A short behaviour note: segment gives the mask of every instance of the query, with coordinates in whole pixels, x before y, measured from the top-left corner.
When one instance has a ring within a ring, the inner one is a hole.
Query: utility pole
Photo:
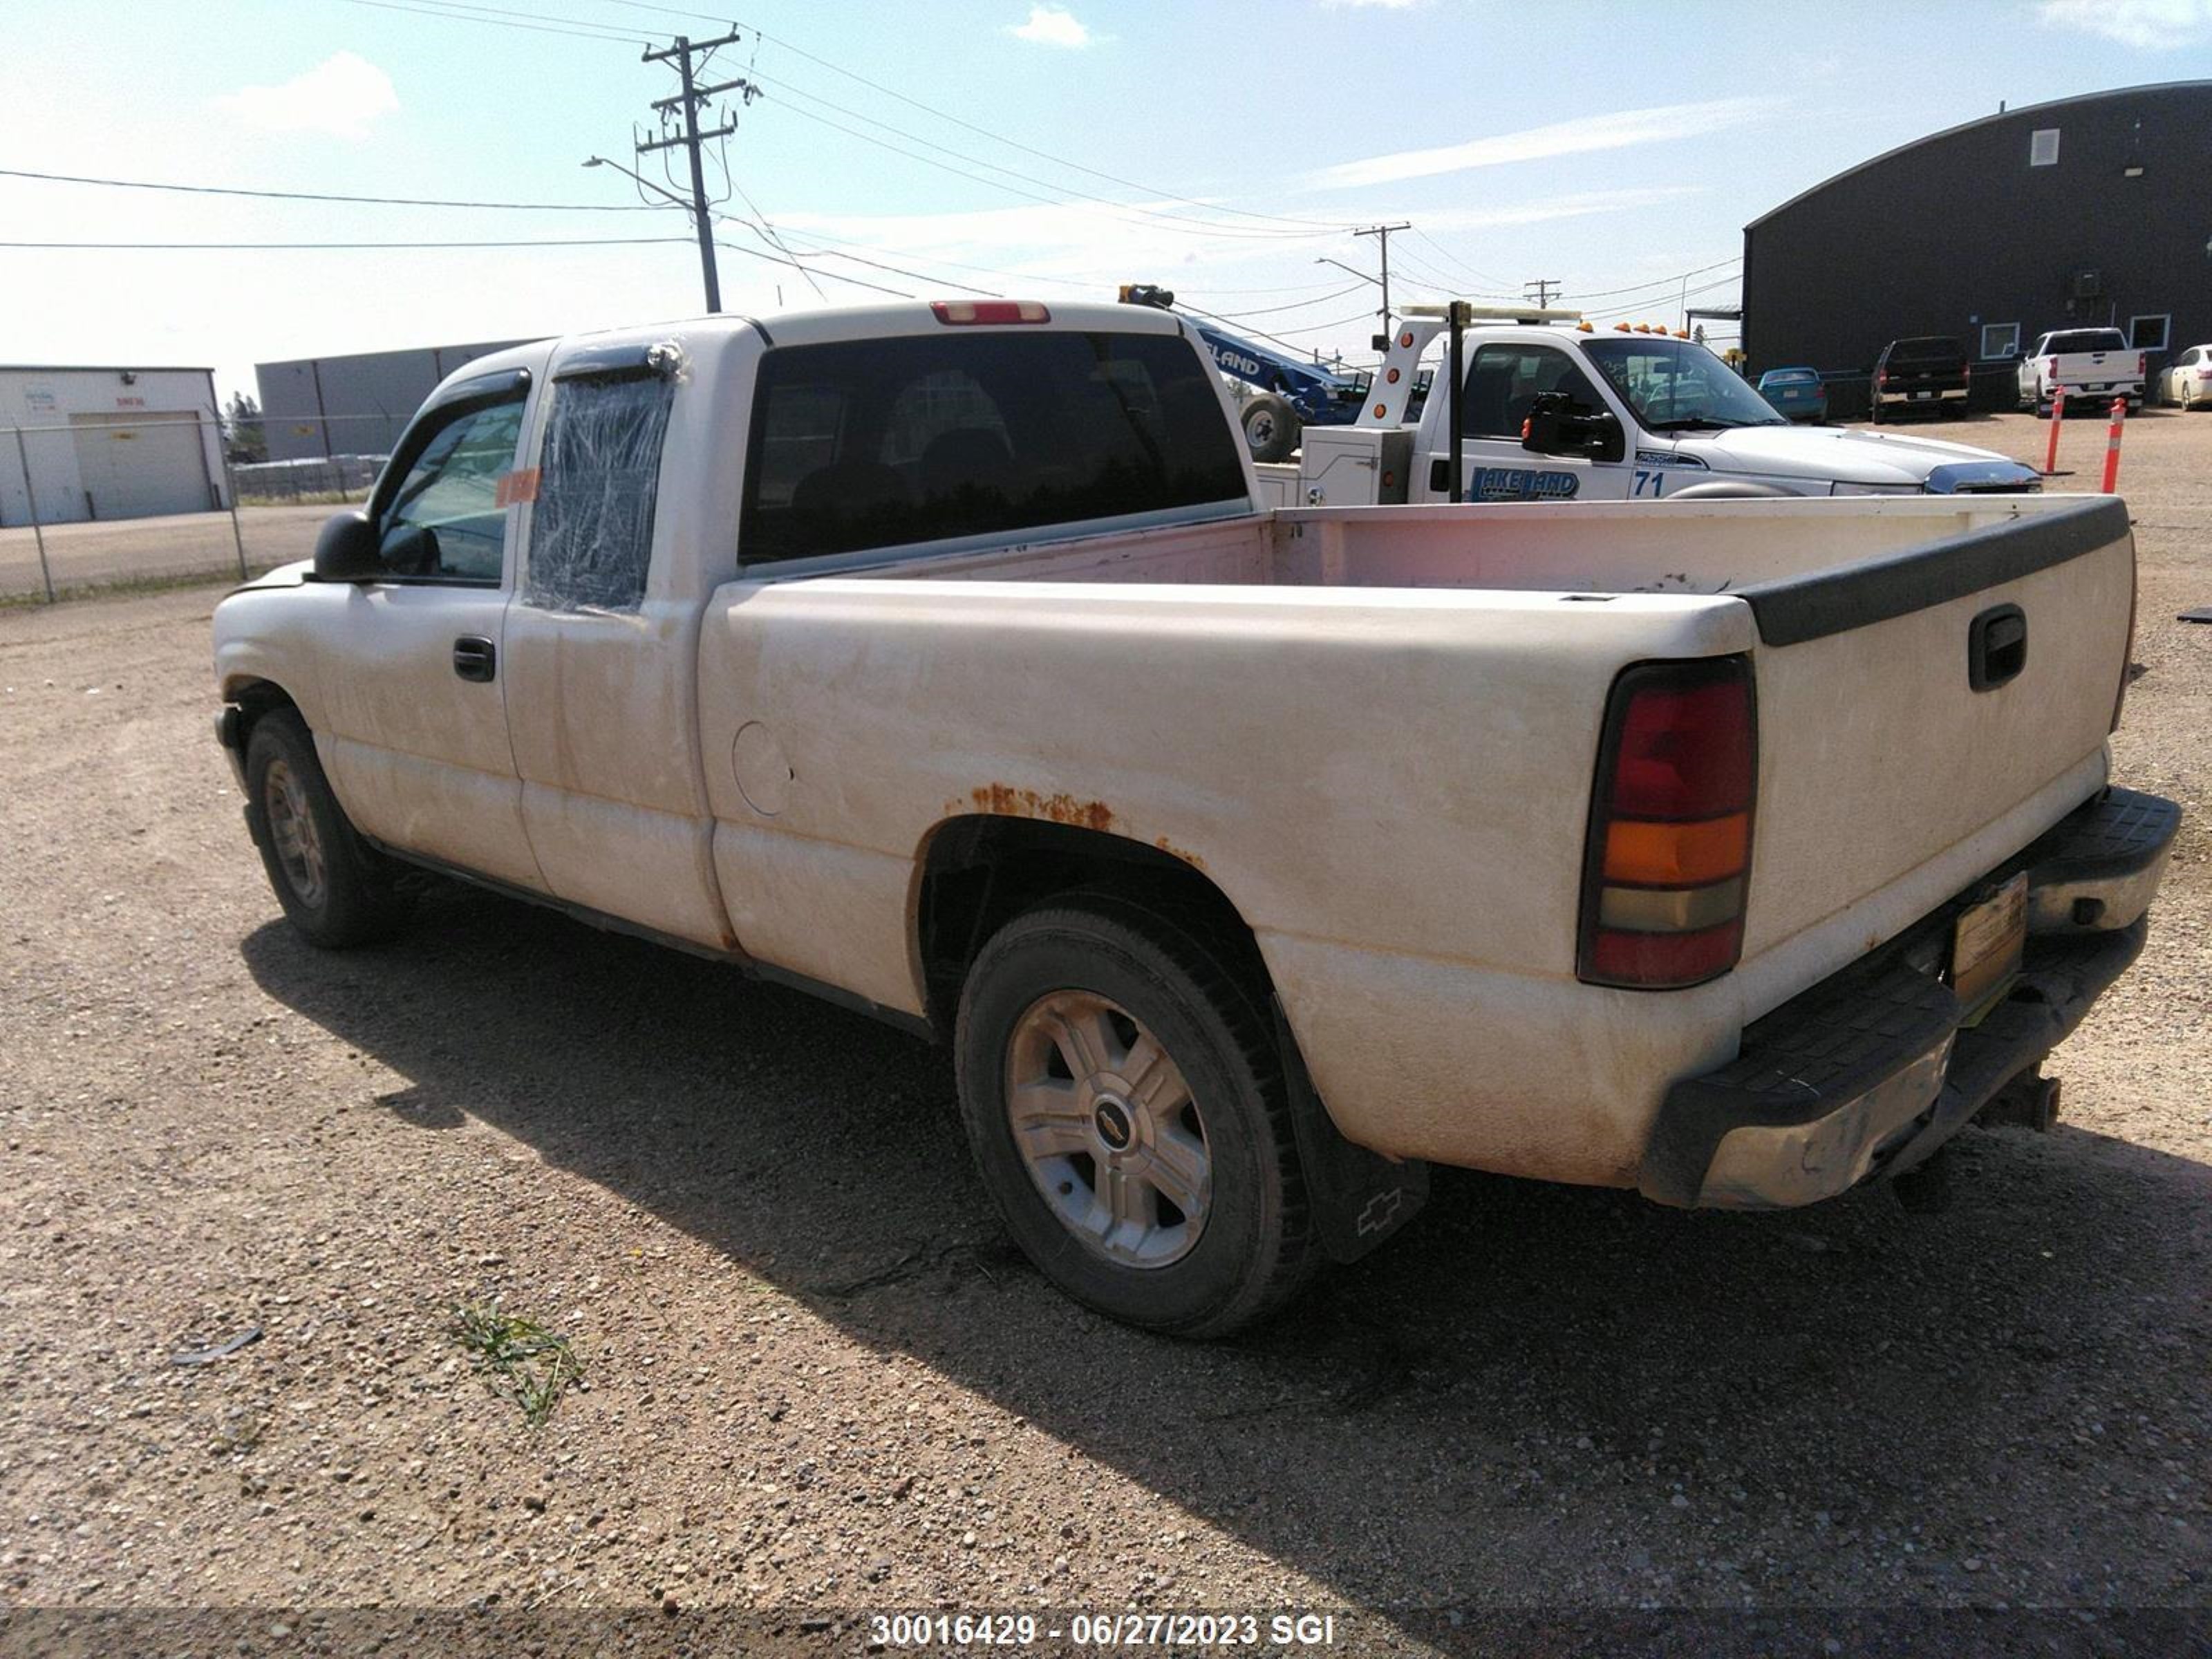
[[[696,43],[679,34],[669,48],[645,51],[641,62],[674,62],[681,76],[682,91],[678,96],[655,101],[652,107],[661,115],[664,129],[672,117],[680,114],[682,131],[653,141],[638,143],[635,149],[639,156],[682,145],[688,150],[691,190],[691,206],[700,247],[707,309],[710,313],[721,311],[719,280],[702,153],[702,143],[727,136],[737,130],[734,118],[704,133],[698,125],[701,109],[716,94],[737,89],[749,104],[757,89],[740,77],[702,87],[697,76],[715,49],[738,42],[740,34],[734,29],[722,38]]]
[[[1558,279],[1537,279],[1524,286],[1524,296],[1534,301],[1538,310],[1549,309],[1552,299],[1559,295],[1561,286]]]
[[[1379,224],[1355,230],[1353,234],[1358,236],[1376,236],[1379,240],[1381,275],[1381,313],[1385,326],[1383,332],[1387,336],[1395,325],[1389,301],[1388,240],[1390,233],[1412,229],[1410,221],[1390,224]]]

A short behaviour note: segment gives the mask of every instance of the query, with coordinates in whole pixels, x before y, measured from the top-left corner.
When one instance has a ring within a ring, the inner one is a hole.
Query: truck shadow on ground
[[[1819,1600],[1844,1554],[1888,1556],[1913,1540],[1898,1599],[1940,1601],[1976,1593],[1968,1559],[2034,1559],[2048,1600],[2100,1600],[2116,1559],[2178,1598],[2194,1570],[2141,1557],[2136,1505],[2161,1432],[2200,1433],[2209,1402],[2203,1230],[2174,1222],[2212,1197],[2207,1168],[2078,1131],[1966,1133],[1956,1203],[1943,1215],[1909,1215],[1881,1190],[1788,1217],[1673,1213],[1634,1197],[1443,1172],[1428,1214],[1370,1261],[1330,1273],[1273,1327],[1232,1344],[1193,1346],[1126,1332],[1065,1302],[1012,1252],[969,1167],[943,1053],[813,1000],[520,905],[460,891],[435,895],[420,927],[392,947],[341,957],[315,953],[273,922],[244,941],[245,962],[264,990],[410,1080],[382,1103],[428,1133],[477,1117],[735,1259],[868,1346],[906,1353],[1361,1605],[1434,1607],[1484,1586],[1516,1585],[1529,1601]]]

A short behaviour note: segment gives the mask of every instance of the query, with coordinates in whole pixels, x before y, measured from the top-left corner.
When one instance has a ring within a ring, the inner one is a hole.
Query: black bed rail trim
[[[2126,506],[2118,498],[2105,498],[2057,511],[2033,513],[1997,527],[1972,532],[1885,559],[1833,571],[1755,584],[1739,591],[1752,609],[1762,642],[1771,647],[1796,644],[1879,623],[1972,594],[2072,560],[2130,535]]]

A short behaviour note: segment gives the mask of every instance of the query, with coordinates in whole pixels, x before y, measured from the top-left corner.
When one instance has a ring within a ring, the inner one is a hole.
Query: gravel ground
[[[1948,1212],[1911,1214],[1880,1189],[1779,1218],[1672,1212],[1625,1195],[1443,1173],[1425,1220],[1253,1338],[1200,1348],[1136,1335],[1073,1308],[1012,1253],[967,1167],[944,1055],[862,1019],[696,961],[473,892],[441,891],[401,942],[343,957],[313,953],[280,925],[209,726],[208,589],[0,613],[0,1607],[100,1608],[425,1607],[837,1609],[1336,1607],[1361,1620],[1364,1645],[1419,1645],[1441,1608],[1881,1608],[2205,1607],[2212,1565],[2212,1088],[2205,733],[2212,728],[2212,632],[2173,617],[2212,599],[2212,419],[2154,413],[2131,424],[2124,480],[2139,522],[2142,623],[2117,775],[2191,810],[2145,957],[2056,1058],[2066,1114],[2054,1135],[1968,1130]],[[471,1367],[452,1310],[494,1298],[571,1338],[586,1375],[539,1430]],[[2008,416],[1944,428],[1969,441],[2039,457],[2041,429]],[[253,1329],[259,1340],[204,1364],[173,1361]],[[2102,429],[2067,432],[2085,467]]]

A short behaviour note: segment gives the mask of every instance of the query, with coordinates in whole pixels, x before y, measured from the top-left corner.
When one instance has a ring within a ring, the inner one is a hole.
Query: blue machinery
[[[1372,380],[1368,373],[1340,374],[1321,365],[1249,340],[1204,319],[1182,313],[1207,347],[1220,372],[1257,389],[1239,411],[1245,437],[1256,461],[1280,461],[1297,450],[1303,425],[1352,425],[1359,415]],[[1152,284],[1127,284],[1119,289],[1121,301],[1166,310],[1174,307],[1174,292]]]

